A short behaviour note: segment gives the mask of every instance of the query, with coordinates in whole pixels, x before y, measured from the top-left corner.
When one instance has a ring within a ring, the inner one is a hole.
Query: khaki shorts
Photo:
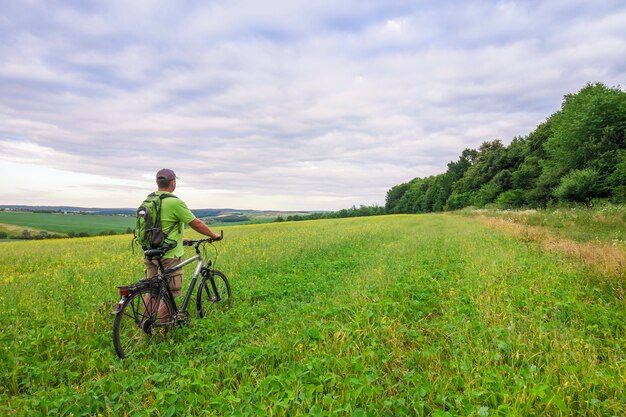
[[[183,273],[182,268],[172,273],[170,279],[169,286],[171,290],[174,297],[182,296],[182,281]],[[158,264],[157,260],[149,260],[144,257],[144,261],[146,268],[146,277],[149,278],[158,275]],[[175,257],[173,258],[166,258],[162,259],[163,267],[167,270],[181,263],[181,257]]]

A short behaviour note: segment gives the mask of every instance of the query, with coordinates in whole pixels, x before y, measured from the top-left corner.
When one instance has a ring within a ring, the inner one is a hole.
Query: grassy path
[[[203,321],[198,319],[140,357],[120,363],[111,347],[109,310],[116,301],[115,287],[142,273],[138,255],[130,255],[128,236],[57,241],[5,243],[5,254],[0,260],[0,305],[8,323],[0,330],[2,369],[0,373],[0,415],[138,415],[159,410],[160,415],[338,415],[350,416],[415,415],[620,415],[626,406],[626,302],[614,289],[624,284],[624,274],[608,277],[555,251],[551,252],[463,217],[442,215],[414,215],[228,227],[219,248],[218,268],[227,273],[234,287],[234,309],[225,316]]]

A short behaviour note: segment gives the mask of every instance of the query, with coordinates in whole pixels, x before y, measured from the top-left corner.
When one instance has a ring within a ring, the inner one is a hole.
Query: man
[[[164,254],[162,261],[163,266],[166,270],[179,264],[184,253],[183,240],[183,234],[184,224],[188,224],[193,229],[199,233],[210,237],[214,239],[220,239],[221,236],[211,231],[208,226],[199,219],[189,210],[184,202],[178,198],[165,198],[161,200],[162,204],[161,211],[161,220],[162,230],[171,230],[168,234],[168,241],[172,241],[177,242],[175,246]],[[158,171],[156,176],[156,180],[158,188],[157,195],[167,193],[171,193],[175,190],[177,178],[173,170],[164,168]],[[171,277],[169,285],[173,295],[178,298],[182,293],[182,268]],[[146,277],[152,277],[158,274],[158,261],[144,258],[144,262],[146,267]],[[166,307],[163,302],[159,309],[159,315],[163,321],[167,315]]]

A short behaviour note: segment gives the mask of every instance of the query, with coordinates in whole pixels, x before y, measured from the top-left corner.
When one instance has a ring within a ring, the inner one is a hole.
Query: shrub
[[[554,192],[554,195],[561,200],[566,200],[580,202],[588,202],[602,193],[602,188],[600,184],[600,178],[598,172],[593,169],[585,169],[581,170],[574,170],[562,178],[560,184]]]
[[[518,189],[513,189],[500,194],[497,199],[497,207],[505,209],[518,208],[525,205],[525,191]]]
[[[460,193],[453,192],[451,196],[448,199],[446,203],[446,210],[455,210],[474,205],[476,200],[476,196],[474,192],[468,192]]]

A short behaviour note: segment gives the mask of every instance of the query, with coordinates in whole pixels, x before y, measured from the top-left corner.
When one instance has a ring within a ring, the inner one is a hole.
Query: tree
[[[510,189],[512,181],[510,171],[504,169],[496,174],[489,182],[481,187],[479,191],[479,205],[483,205],[495,202],[499,194]]]
[[[520,165],[518,169],[511,174],[511,185],[515,188],[526,190],[530,190],[536,186],[537,178],[542,174],[541,159],[533,155],[528,155]]]
[[[616,88],[609,88],[602,84],[589,84],[576,94],[565,96],[561,110],[553,116],[553,134],[546,142],[544,146],[547,154],[544,170],[543,181],[550,184],[557,184],[560,178],[566,175],[573,170],[580,170],[588,167],[604,153],[612,149],[626,148],[625,132],[626,128],[626,93]]]
[[[457,182],[464,176],[467,171],[475,162],[478,156],[478,152],[473,149],[467,149],[467,148],[462,151],[458,161],[448,163],[447,167],[448,167],[446,174],[449,175],[449,180],[453,183]]]
[[[479,148],[477,155],[474,161],[464,174],[462,178],[455,183],[453,190],[460,194],[465,192],[478,191],[480,187],[488,182],[501,170],[506,167],[506,150],[500,140],[483,142]]]
[[[611,193],[611,198],[614,202],[621,203],[626,203],[626,150],[617,151],[615,167],[612,173],[608,178],[607,185]]]
[[[387,192],[385,208],[388,213],[400,213],[399,208],[400,201],[404,195],[410,187],[410,183],[402,183],[404,184],[397,185],[393,187]]]
[[[429,212],[433,211],[436,212],[443,211],[445,203],[450,195],[452,183],[449,179],[449,174],[447,173],[431,177],[431,182],[425,194],[425,202]]]
[[[411,181],[408,190],[404,193],[397,206],[398,213],[415,213],[422,212],[421,207],[424,192],[423,188],[425,179],[420,178],[416,178]]]

